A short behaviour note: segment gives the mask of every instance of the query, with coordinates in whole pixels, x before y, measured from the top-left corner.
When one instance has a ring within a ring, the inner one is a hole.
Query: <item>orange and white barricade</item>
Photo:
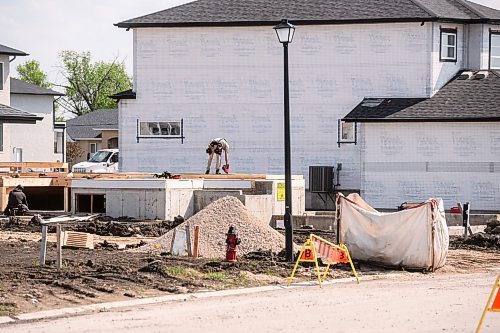
[[[500,312],[500,291],[499,293],[500,285],[500,275],[499,275],[496,280],[489,297],[487,303],[483,312],[479,323],[475,332],[479,333],[480,330],[485,316],[487,312]]]
[[[359,285],[359,280],[347,247],[343,244],[337,245],[313,234],[312,233],[303,245],[301,249],[293,270],[288,282],[288,285],[290,285],[300,262],[314,262],[320,288],[324,281],[331,265],[337,263],[350,263],[352,269]],[[322,259],[323,262],[328,262],[327,266],[323,274],[320,274],[318,262],[318,257]]]

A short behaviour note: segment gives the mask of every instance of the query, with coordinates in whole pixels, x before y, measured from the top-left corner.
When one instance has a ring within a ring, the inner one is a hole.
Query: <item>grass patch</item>
[[[14,303],[4,303],[0,302],[0,316],[7,316],[16,314],[19,310],[16,304]]]
[[[226,273],[222,271],[218,272],[214,271],[215,272],[211,272],[205,273],[205,277],[208,279],[215,281],[222,281],[228,278]]]
[[[165,273],[169,275],[177,277],[184,276],[185,276],[187,271],[186,267],[180,266],[166,266],[164,269]]]

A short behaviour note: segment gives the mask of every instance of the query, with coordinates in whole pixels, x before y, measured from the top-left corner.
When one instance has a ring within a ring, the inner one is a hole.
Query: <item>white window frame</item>
[[[89,153],[92,154],[96,153],[97,151],[97,143],[90,143],[89,148]],[[92,152],[92,146],[94,146],[94,152]]]
[[[64,152],[64,131],[61,129],[58,129],[54,130],[54,153],[56,154],[60,154]],[[60,134],[61,142],[61,151],[58,151],[57,148],[57,140],[58,134]]]
[[[0,62],[0,91],[4,90],[4,62]]]
[[[180,138],[181,136],[181,121],[145,121],[141,120],[139,123],[139,136],[142,138],[154,137],[154,138],[158,137],[162,137],[166,138],[171,137],[176,138]],[[165,128],[160,125],[161,124],[168,124],[169,126],[176,125],[178,129],[178,133],[172,134],[170,133],[171,129],[169,129],[167,134],[162,134],[161,131]],[[158,132],[158,134],[153,133],[152,134],[150,130],[148,134],[147,128],[152,128],[149,124],[153,124],[157,124]],[[145,129],[143,125],[143,124],[147,124]],[[147,131],[142,131],[145,130]]]
[[[355,122],[350,122],[342,121],[340,118],[338,121],[338,146],[340,147],[341,144],[350,143],[357,144],[357,123]]]
[[[493,58],[500,62],[500,45],[496,47],[493,47],[492,44],[493,38],[498,39],[500,42],[500,31],[491,31],[490,34],[490,45],[489,64],[489,68],[492,69],[500,69],[500,65],[497,67],[492,66],[492,60]],[[494,55],[493,50],[495,49],[498,53]]]
[[[443,62],[456,62],[457,60],[458,39],[457,30],[455,29],[441,29],[440,38],[440,61]],[[448,37],[450,36],[454,36],[455,45],[450,44],[448,44]],[[448,55],[448,51],[451,47],[453,49],[454,53],[453,57],[449,57]]]

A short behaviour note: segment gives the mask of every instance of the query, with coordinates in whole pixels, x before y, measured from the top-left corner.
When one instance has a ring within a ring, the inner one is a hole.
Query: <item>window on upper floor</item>
[[[4,63],[2,62],[0,62],[0,91],[3,90],[4,71]]]
[[[440,61],[445,62],[457,62],[457,29],[449,29],[441,28],[440,49]]]
[[[62,153],[63,151],[63,137],[64,135],[63,130],[55,130],[54,133],[54,153]]]
[[[491,32],[490,37],[490,69],[500,69],[500,31],[495,31],[497,32]]]

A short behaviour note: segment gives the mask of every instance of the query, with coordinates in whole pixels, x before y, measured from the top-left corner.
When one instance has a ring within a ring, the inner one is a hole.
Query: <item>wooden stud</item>
[[[47,238],[47,234],[48,226],[42,226],[42,234],[40,252],[40,264],[41,266],[45,265],[46,257],[46,252]]]
[[[188,256],[191,257],[193,256],[192,249],[190,233],[190,229],[189,225],[186,225],[186,234],[187,250]]]
[[[195,226],[194,229],[194,236],[193,253],[193,257],[196,258],[198,257],[198,253],[199,235],[199,226]]]
[[[56,232],[57,250],[56,265],[58,270],[60,270],[62,266],[62,241],[61,237],[62,235],[61,230],[61,226],[62,225],[58,224],[56,226]]]

